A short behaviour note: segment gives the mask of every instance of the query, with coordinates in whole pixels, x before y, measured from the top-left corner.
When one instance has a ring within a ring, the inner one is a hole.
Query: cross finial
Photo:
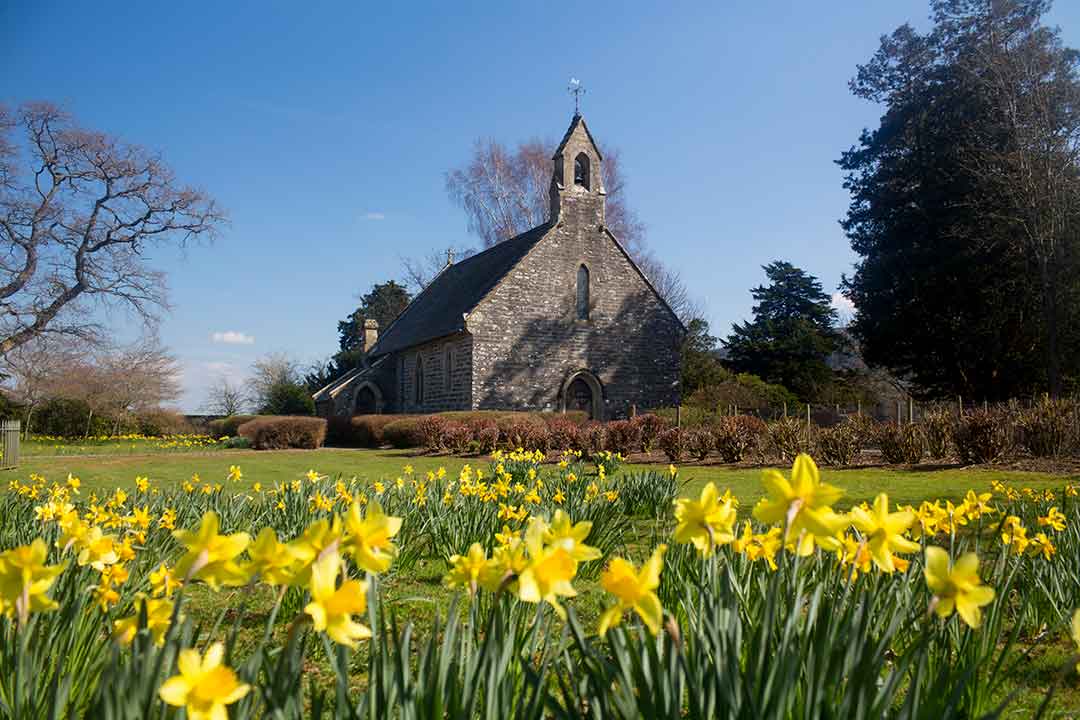
[[[580,116],[580,98],[586,91],[577,78],[571,77],[568,87],[568,92],[574,96],[575,106],[575,116]]]
[[[454,251],[452,247],[448,247],[446,253],[446,262],[447,268],[454,263]]]

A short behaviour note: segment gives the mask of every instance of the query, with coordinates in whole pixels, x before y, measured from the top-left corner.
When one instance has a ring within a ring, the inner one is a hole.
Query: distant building
[[[576,113],[554,156],[548,222],[457,263],[448,262],[444,269],[381,334],[373,320],[364,325],[365,364],[314,394],[319,413],[324,416],[375,413],[416,413],[479,409],[528,410],[583,410],[596,419],[627,416],[634,406],[640,410],[676,404],[679,396],[680,344],[686,329],[605,225],[605,195],[601,171],[602,157],[582,117]]]

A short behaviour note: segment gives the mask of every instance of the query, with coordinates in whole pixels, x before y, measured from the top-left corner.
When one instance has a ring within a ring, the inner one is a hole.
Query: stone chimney
[[[378,338],[379,324],[377,320],[371,319],[365,319],[363,326],[362,351],[367,354],[375,344]]]

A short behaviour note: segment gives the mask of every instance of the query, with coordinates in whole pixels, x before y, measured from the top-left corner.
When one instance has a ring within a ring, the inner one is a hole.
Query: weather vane
[[[586,91],[577,78],[571,77],[567,90],[574,96],[575,104],[575,116],[580,115],[580,98]]]

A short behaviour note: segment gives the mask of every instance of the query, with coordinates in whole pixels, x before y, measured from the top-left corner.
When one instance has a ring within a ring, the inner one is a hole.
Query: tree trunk
[[[90,436],[91,427],[93,415],[93,410],[91,409],[88,414],[88,417],[86,429],[84,437],[89,438]]]
[[[1042,300],[1045,329],[1047,382],[1050,396],[1054,398],[1060,397],[1062,390],[1062,385],[1060,364],[1058,308],[1056,288],[1056,274],[1045,259],[1040,264],[1040,277],[1042,288]]]

